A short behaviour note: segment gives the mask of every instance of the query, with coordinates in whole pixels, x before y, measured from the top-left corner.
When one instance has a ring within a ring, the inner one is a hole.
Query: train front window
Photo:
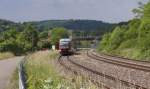
[[[62,42],[64,43],[60,43],[60,48],[68,48],[68,42]]]

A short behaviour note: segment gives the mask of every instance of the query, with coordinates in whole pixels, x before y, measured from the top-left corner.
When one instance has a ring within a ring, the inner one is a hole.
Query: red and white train
[[[65,39],[60,39],[59,42],[59,46],[60,54],[63,55],[69,55],[73,54],[75,49],[74,46],[73,41],[72,40],[68,38],[63,38]]]

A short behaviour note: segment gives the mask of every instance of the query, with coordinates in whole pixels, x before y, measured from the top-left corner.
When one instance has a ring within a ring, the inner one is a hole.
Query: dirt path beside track
[[[17,57],[11,58],[5,60],[1,60],[0,63],[0,89],[5,89],[7,85],[8,84],[11,77],[13,73],[18,65],[18,64],[20,61],[21,60],[25,57],[22,56],[21,57]]]

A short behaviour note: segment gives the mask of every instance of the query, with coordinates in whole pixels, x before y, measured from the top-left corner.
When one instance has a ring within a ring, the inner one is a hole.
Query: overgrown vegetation
[[[58,43],[59,41],[59,39],[64,38],[69,38],[69,32],[64,28],[55,28],[51,30],[50,35],[50,39],[52,44],[54,45]]]
[[[28,51],[30,51],[34,49],[36,47],[37,47],[38,35],[37,31],[32,27],[34,26],[28,25],[25,26],[23,31],[19,32],[16,27],[12,27],[8,30],[6,31],[2,31],[4,32],[0,33],[0,52],[6,52],[8,51],[14,53],[15,55],[19,55]]]
[[[55,60],[58,55],[57,56],[57,52],[47,51],[43,51],[35,53],[34,54],[28,57],[26,62],[25,63],[25,70],[27,78],[27,82],[26,80],[27,85],[27,89],[97,89],[93,84],[84,80],[83,79],[83,78],[79,76],[80,77],[75,76],[73,80],[69,80],[63,77],[57,70],[55,66],[57,65],[55,64],[53,64],[52,60]],[[85,86],[82,85],[84,84]]]
[[[102,41],[100,43],[99,50],[102,52],[109,53],[117,55],[121,55],[127,57],[135,59],[139,59],[148,60],[150,61],[150,2],[148,2],[148,3],[144,5],[145,4],[140,4],[140,8],[134,10],[134,11],[137,15],[138,16],[134,19],[130,21],[128,25],[124,25],[116,27],[114,31],[112,33],[108,33],[104,35]]]

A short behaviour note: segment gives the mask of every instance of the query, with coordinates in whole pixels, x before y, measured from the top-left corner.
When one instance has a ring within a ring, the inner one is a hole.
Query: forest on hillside
[[[82,20],[75,20],[77,21],[69,20],[52,20],[46,21],[34,22],[16,23],[11,21],[5,20],[0,19],[0,52],[12,52],[16,55],[18,55],[33,51],[47,48],[51,48],[52,43],[53,44],[55,45],[60,38],[67,37],[70,35],[70,31],[71,32],[77,36],[85,36],[89,35],[96,36],[101,36],[105,33],[107,32],[111,32],[116,25],[117,24],[114,24],[104,23],[100,21]]]
[[[133,20],[129,21],[128,25],[117,26],[113,32],[110,32],[104,35],[102,41],[100,42],[99,49],[102,52],[111,54],[115,55],[119,55],[130,58],[135,59],[141,60],[139,59],[146,60],[150,60],[150,1],[146,4],[140,4],[139,8],[133,10],[133,11],[136,15],[136,16]]]
[[[14,27],[18,30],[16,31],[22,31],[27,24],[29,24],[33,26],[34,26],[35,29],[40,32],[45,32],[54,28],[60,27],[65,28],[74,32],[74,34],[79,35],[95,35],[99,36],[104,34],[106,32],[110,32],[118,25],[115,23],[108,23],[100,21],[92,20],[52,20],[38,21],[28,22],[20,23],[16,23],[11,21],[0,19],[0,32],[3,32],[8,30],[12,28],[13,27]],[[120,25],[128,23],[126,22],[122,22],[120,23],[118,24]]]
[[[67,29],[76,30],[84,31],[93,30],[110,30],[117,24],[102,22],[104,21],[89,20],[47,20],[43,21],[39,21],[33,22],[35,21],[31,22],[24,22],[26,23],[30,23],[37,27],[38,30],[41,31],[44,29],[49,29],[58,27],[62,27]]]

